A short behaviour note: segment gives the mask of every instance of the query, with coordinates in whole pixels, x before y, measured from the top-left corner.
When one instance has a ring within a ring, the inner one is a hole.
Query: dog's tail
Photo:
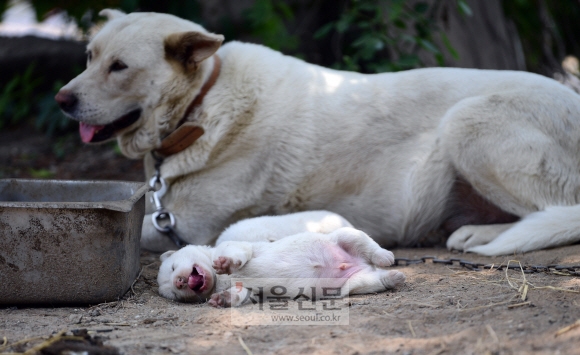
[[[498,255],[504,255],[521,252],[527,252],[535,250],[572,244],[580,241],[580,205],[575,205],[571,206],[555,206],[549,207],[544,210],[530,214],[517,223],[512,227],[499,235],[496,239],[485,245],[476,246],[468,249],[467,251],[489,256]]]

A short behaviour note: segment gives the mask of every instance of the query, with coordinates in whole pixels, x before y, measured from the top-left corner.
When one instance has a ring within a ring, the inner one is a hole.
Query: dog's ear
[[[214,54],[220,47],[224,39],[222,35],[198,32],[185,32],[181,33],[174,33],[165,38],[165,52],[168,59],[175,60],[183,66],[187,72],[197,69],[197,65],[201,62]]]
[[[119,10],[115,9],[104,9],[99,12],[99,16],[105,17],[109,20],[112,20],[117,18],[122,17],[126,15],[125,13]]]
[[[166,252],[161,255],[160,256],[160,261],[162,262],[166,260],[168,258],[174,253],[175,253],[175,250],[171,250]]]

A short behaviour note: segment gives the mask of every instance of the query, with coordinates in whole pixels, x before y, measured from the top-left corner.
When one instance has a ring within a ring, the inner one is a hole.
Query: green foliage
[[[30,168],[29,171],[30,175],[34,178],[39,179],[50,179],[54,177],[55,173],[47,169],[36,169]]]
[[[67,0],[30,0],[36,11],[38,20],[42,20],[46,14],[55,9],[67,10],[68,15],[76,19],[82,27],[86,29],[91,23],[96,21],[100,10],[107,8],[111,8],[120,9],[126,12],[141,11],[151,11],[169,13],[191,20],[199,21],[200,5],[198,1],[194,0],[173,0],[169,1],[147,0],[87,0],[83,1]],[[6,9],[9,0],[0,0],[0,10]]]
[[[344,10],[338,19],[323,26],[315,33],[315,38],[321,39],[332,34],[338,38],[341,60],[333,66],[340,69],[374,72],[396,71],[424,66],[419,53],[423,52],[433,57],[439,66],[444,64],[443,50],[457,59],[458,55],[446,36],[437,26],[435,19],[435,15],[441,1],[437,0],[431,4],[424,2],[411,2],[404,0],[349,0]],[[471,9],[463,0],[457,0],[457,4],[459,11],[466,15],[471,16]],[[440,48],[436,43],[435,39],[439,34],[444,48]]]
[[[64,132],[70,129],[73,124],[71,120],[64,115],[58,106],[54,98],[59,89],[65,84],[60,81],[56,81],[51,91],[39,94],[36,99],[37,114],[35,121],[35,127],[39,130],[45,132],[49,135],[54,135],[57,133]]]
[[[200,23],[201,22],[201,9],[200,2],[196,0],[173,0],[169,1],[147,0],[117,0],[118,5],[111,7],[118,8],[126,12],[141,11],[148,11],[168,13],[190,20]],[[98,11],[103,7],[98,7],[90,6]]]
[[[42,80],[34,75],[35,64],[33,63],[21,74],[16,74],[4,87],[0,96],[0,128],[16,124],[20,122],[25,118],[31,114],[32,103],[34,99],[34,90],[41,84]]]
[[[503,0],[502,3],[505,14],[515,23],[522,45],[528,70],[551,75],[565,55],[572,54],[580,57],[580,3],[576,0]]]
[[[290,21],[294,19],[294,15],[290,7],[284,2],[280,0],[255,0],[254,4],[244,12],[244,16],[248,24],[251,35],[259,39],[264,45],[277,50],[290,50],[295,49],[298,45],[298,39],[294,36],[290,35],[284,22]]]
[[[54,99],[56,93],[64,83],[60,82],[54,83],[53,90],[46,92],[38,92],[36,89],[42,84],[43,79],[35,74],[36,63],[32,63],[22,74],[16,74],[4,87],[0,95],[0,129],[16,125],[35,115],[35,125],[37,129],[44,131],[51,135],[68,129],[71,125],[71,121],[64,116],[58,107]]]

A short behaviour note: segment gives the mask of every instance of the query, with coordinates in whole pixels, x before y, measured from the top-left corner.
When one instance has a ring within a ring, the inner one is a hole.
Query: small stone
[[[95,309],[89,312],[89,316],[96,317],[101,315],[101,312],[97,309]]]
[[[223,335],[224,339],[227,339],[233,336],[233,333],[229,331],[225,332]]]
[[[82,314],[71,314],[69,317],[69,322],[73,324],[77,324],[81,323],[82,317],[83,317]]]
[[[176,354],[182,353],[185,349],[185,348],[179,345],[174,345],[176,346],[172,346],[168,347],[168,350],[173,353]]]

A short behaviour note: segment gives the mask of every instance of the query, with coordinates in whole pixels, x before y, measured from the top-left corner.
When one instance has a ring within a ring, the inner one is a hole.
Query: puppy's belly
[[[334,278],[346,280],[358,272],[369,266],[363,259],[352,255],[347,252],[338,245],[329,243],[323,246],[320,251],[318,260],[314,260],[312,264],[314,274],[320,278]]]
[[[269,249],[267,244],[263,251],[258,253],[238,272],[248,277],[278,277],[302,279],[307,278],[311,279],[330,278],[340,280],[341,286],[349,278],[364,269],[371,267],[361,258],[350,254],[334,242],[324,240],[314,240],[310,243],[297,245],[290,243],[279,244],[275,250]],[[282,239],[278,243],[286,241]]]

